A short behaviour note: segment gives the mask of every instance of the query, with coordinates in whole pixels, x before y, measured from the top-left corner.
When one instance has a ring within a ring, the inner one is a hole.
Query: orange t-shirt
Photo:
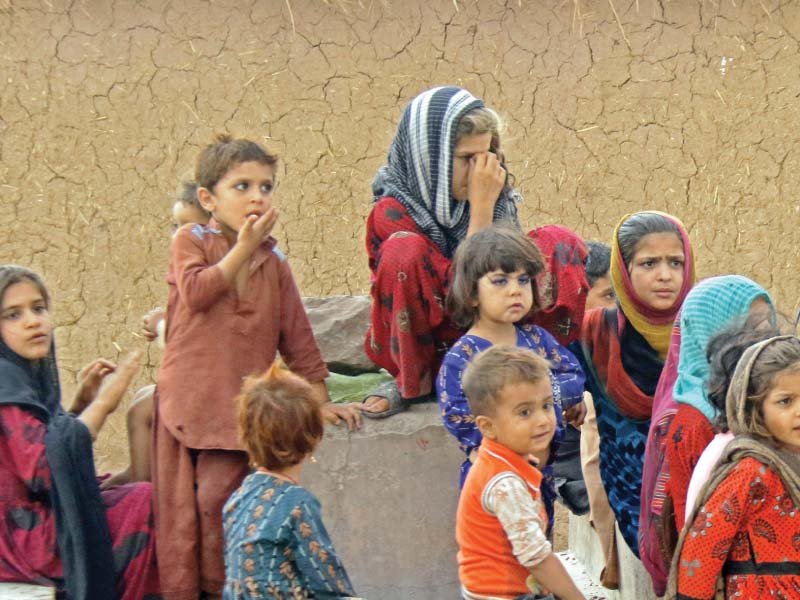
[[[485,493],[487,486],[501,474],[510,472],[522,479],[527,485],[528,491],[539,507],[541,522],[547,524],[547,515],[540,496],[541,473],[518,454],[498,443],[484,437],[479,448],[478,455],[468,475],[461,493],[457,515],[456,536],[459,547],[458,559],[460,583],[471,593],[502,598],[513,598],[530,592],[527,582],[530,575],[529,569],[521,563],[513,551],[512,544],[497,516],[488,511],[485,505]]]
[[[167,316],[166,347],[158,379],[158,416],[179,442],[188,448],[240,450],[233,400],[239,392],[245,376],[263,372],[272,364],[278,351],[291,369],[311,382],[324,381],[328,373],[286,258],[275,246],[275,240],[271,238],[259,246],[252,255],[246,291],[241,298],[225,280],[217,263],[230,251],[230,245],[213,220],[206,226],[189,224],[181,228],[172,239],[168,279],[169,289]]]

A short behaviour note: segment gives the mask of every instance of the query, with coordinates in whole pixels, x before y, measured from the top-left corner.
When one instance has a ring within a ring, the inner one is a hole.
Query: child
[[[150,480],[150,456],[152,433],[154,385],[146,385],[136,391],[126,416],[129,445],[130,464],[127,468],[107,479],[100,487],[107,488],[131,482]],[[211,216],[199,203],[197,196],[197,185],[191,178],[185,176],[181,181],[176,192],[176,198],[172,206],[173,230],[175,231],[187,223],[207,224]],[[163,348],[165,325],[163,308],[155,307],[142,318],[142,333],[148,341],[159,340]]]
[[[263,377],[248,377],[236,402],[240,440],[257,470],[247,477],[226,503],[223,509],[226,575],[224,600],[243,600],[247,598],[336,598],[354,595],[348,575],[336,554],[322,520],[319,501],[298,483],[303,464],[323,437],[323,423],[319,406],[308,383],[292,373],[281,369],[277,360]]]
[[[139,353],[132,354],[117,366],[100,359],[81,371],[78,391],[67,414],[62,408],[49,295],[40,277],[29,269],[14,265],[0,265],[0,512],[3,516],[0,532],[0,581],[34,583],[58,588],[59,595],[76,600],[108,599],[134,600],[157,597],[158,586],[152,518],[150,483],[132,484],[101,492],[98,486],[91,444],[110,413],[118,406],[139,368]]]
[[[614,308],[616,299],[609,274],[611,248],[606,244],[598,241],[588,240],[586,244],[588,251],[585,266],[585,270],[587,281],[590,286],[586,300],[585,311],[600,307],[607,308]]]
[[[709,399],[707,384],[709,369],[707,349],[710,339],[725,327],[747,323],[754,327],[775,322],[775,314],[768,291],[749,279],[736,274],[705,279],[692,289],[684,301],[673,335],[670,350],[653,403],[652,421],[647,441],[643,473],[641,503],[642,516],[639,541],[641,559],[651,576],[656,594],[664,594],[673,543],[684,524],[686,492],[693,469],[701,453],[714,436],[713,422],[718,412]]]
[[[580,441],[581,467],[590,508],[590,522],[598,535],[603,553],[603,566],[599,577],[601,585],[610,589],[619,589],[619,564],[616,541],[616,520],[601,479],[599,461],[600,451],[595,409],[591,394],[585,393],[586,416],[581,429]],[[588,253],[585,265],[586,277],[590,288],[586,298],[585,312],[600,308],[613,309],[617,303],[609,274],[611,250],[607,244],[591,240],[586,242]]]
[[[466,458],[461,468],[461,485],[463,483],[482,437],[466,399],[462,383],[464,369],[475,356],[493,345],[518,346],[531,349],[552,362],[553,392],[559,431],[563,431],[561,412],[582,401],[584,375],[575,357],[556,342],[552,335],[538,326],[521,324],[534,306],[534,277],[544,269],[541,254],[530,239],[513,228],[490,227],[475,234],[462,243],[455,255],[453,281],[447,300],[448,309],[455,323],[470,329],[452,347],[445,356],[436,384],[445,426],[459,441]],[[550,481],[545,501],[552,522],[554,490]],[[539,456],[543,469],[549,458],[549,450]],[[547,468],[548,475],[553,469]]]
[[[793,336],[778,336],[757,344],[746,350],[737,366],[727,394],[726,407],[728,425],[737,438],[728,444],[710,478],[701,491],[691,517],[681,534],[672,566],[667,598],[714,599],[717,589],[723,589],[725,598],[797,598],[800,587],[800,547],[797,521],[800,508],[800,340]]]
[[[456,536],[459,546],[458,558],[462,597],[467,600],[541,598],[551,598],[550,592],[563,600],[584,599],[552,550],[545,533],[547,519],[540,493],[542,475],[530,461],[531,457],[547,452],[556,429],[556,415],[549,363],[529,349],[493,346],[478,356],[465,370],[463,382],[475,422],[483,437],[475,462],[467,478],[459,500],[457,515]]]
[[[619,308],[593,310],[586,314],[582,330],[583,355],[587,368],[587,387],[592,394],[600,443],[600,466],[602,481],[622,535],[632,551],[639,556],[638,537],[643,460],[653,399],[669,345],[673,322],[695,278],[692,250],[688,235],[680,222],[672,216],[650,211],[624,216],[614,233],[610,272]]]
[[[239,392],[242,376],[266,369],[274,361],[277,350],[293,369],[308,380],[328,422],[346,420],[352,428],[359,424],[357,411],[349,406],[331,406],[324,383],[328,372],[317,345],[286,259],[269,235],[279,215],[272,204],[277,159],[255,142],[220,135],[199,154],[195,175],[201,205],[213,215],[207,226],[187,225],[178,230],[172,240],[168,281],[170,288],[167,316],[166,347],[157,383],[152,473],[156,496],[156,520],[163,595],[168,600],[195,600],[201,592],[214,596],[220,593],[224,582],[221,511],[224,501],[248,473],[248,459],[238,440],[232,400]]]

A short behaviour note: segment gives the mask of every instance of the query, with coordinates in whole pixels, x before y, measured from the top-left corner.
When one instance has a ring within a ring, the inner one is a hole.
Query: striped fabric
[[[420,94],[406,106],[388,155],[387,164],[380,168],[372,184],[374,202],[384,197],[394,197],[405,206],[420,229],[437,244],[446,257],[451,257],[459,243],[466,237],[469,223],[469,203],[453,200],[451,190],[456,129],[462,116],[474,109],[484,107],[484,103],[459,87],[437,87]],[[516,203],[520,200],[519,193],[507,186],[501,193],[494,210],[494,221],[508,221],[518,224]]]
[[[711,338],[725,327],[734,324],[737,319],[744,320],[754,299],[763,298],[773,306],[771,296],[764,288],[747,278],[739,275],[729,275],[706,279],[694,287],[684,302],[680,317],[681,340],[677,378],[673,390],[673,396],[676,402],[691,405],[705,415],[712,423],[716,415],[715,409],[708,399],[705,383],[710,369],[706,354],[706,348]]]

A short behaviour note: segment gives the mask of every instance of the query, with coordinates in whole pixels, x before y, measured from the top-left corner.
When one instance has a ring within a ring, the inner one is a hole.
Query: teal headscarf
[[[717,411],[708,398],[706,384],[710,369],[706,354],[707,345],[715,335],[738,319],[744,322],[753,301],[759,298],[766,300],[772,308],[770,319],[773,325],[775,321],[774,304],[768,292],[762,287],[746,277],[735,275],[729,275],[709,278],[697,284],[687,296],[683,304],[680,319],[681,334],[678,373],[672,395],[676,402],[690,405],[698,410],[711,422],[715,419]]]

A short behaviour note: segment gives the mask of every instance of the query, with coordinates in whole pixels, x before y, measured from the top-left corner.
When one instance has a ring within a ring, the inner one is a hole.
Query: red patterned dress
[[[0,581],[23,582],[59,587],[63,584],[63,570],[57,547],[55,514],[51,502],[51,477],[44,444],[46,426],[29,412],[19,407],[7,405],[0,407],[0,523]],[[116,572],[116,590],[119,600],[160,599],[152,521],[151,488],[150,483],[136,483],[109,489],[101,493],[110,532]]]
[[[714,597],[716,580],[721,573],[725,581],[725,596],[731,600],[766,598],[787,600],[800,598],[800,509],[789,496],[782,481],[776,473],[754,458],[748,457],[742,459],[699,510],[686,536],[678,565],[678,600],[710,599]]]
[[[684,526],[686,510],[686,498],[693,471],[702,453],[714,437],[715,432],[710,422],[699,410],[688,404],[679,405],[666,437],[666,454],[669,467],[669,481],[667,485],[667,494],[671,497],[673,504],[677,531],[680,532]]]

